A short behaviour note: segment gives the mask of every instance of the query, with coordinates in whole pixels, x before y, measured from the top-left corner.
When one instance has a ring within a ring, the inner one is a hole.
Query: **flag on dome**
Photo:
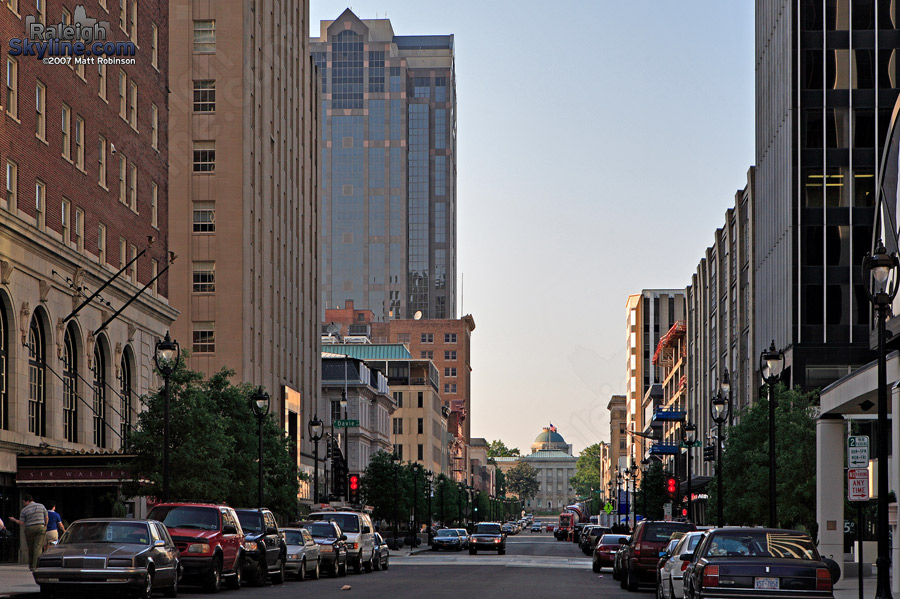
[[[554,433],[557,432],[557,428],[551,423],[550,424],[549,431]]]

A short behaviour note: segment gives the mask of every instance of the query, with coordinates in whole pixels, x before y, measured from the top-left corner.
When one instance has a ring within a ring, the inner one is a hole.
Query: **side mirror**
[[[153,542],[153,546],[156,547],[164,547],[166,546],[166,542],[162,539],[158,539]]]
[[[371,532],[371,530],[369,526],[367,525],[363,525],[361,531],[363,534],[367,534]]]
[[[660,551],[658,555],[661,559],[662,558],[668,557],[668,553],[665,551]]]
[[[625,538],[620,538],[619,540],[619,544],[622,545],[626,545],[628,544],[628,540]]]
[[[344,534],[341,534],[339,540],[344,541],[346,541],[348,537]]]
[[[689,562],[693,560],[694,555],[695,554],[691,553],[680,554],[679,558],[681,561],[685,561]]]

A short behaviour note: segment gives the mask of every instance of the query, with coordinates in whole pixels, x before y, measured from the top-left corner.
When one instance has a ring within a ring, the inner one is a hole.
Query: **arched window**
[[[121,408],[121,432],[122,448],[126,449],[129,444],[133,421],[132,388],[132,375],[129,357],[129,351],[127,348],[122,354],[120,366],[121,377],[120,382]]]
[[[94,414],[93,419],[93,441],[96,446],[100,448],[106,448],[106,370],[105,355],[100,343],[99,339],[94,348],[93,373],[93,410]]]
[[[0,299],[0,428],[8,430],[8,376],[8,330],[6,315],[2,299]]]
[[[32,316],[29,329],[28,342],[28,362],[29,378],[28,401],[28,432],[40,436],[45,436],[46,432],[45,407],[45,397],[46,393],[45,382],[45,351],[46,353],[44,331],[37,315]]]
[[[75,333],[70,325],[66,330],[64,340],[63,371],[63,417],[64,439],[73,443],[78,441],[77,385],[77,354],[75,342]]]

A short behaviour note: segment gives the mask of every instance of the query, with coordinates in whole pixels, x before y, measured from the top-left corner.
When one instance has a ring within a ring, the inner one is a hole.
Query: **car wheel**
[[[500,548],[502,549],[498,549],[498,555],[505,555],[506,553],[506,552],[505,548]]]
[[[305,580],[307,572],[306,571],[306,561],[304,556],[301,561],[300,567],[297,576],[297,580],[301,581]]]
[[[364,563],[364,568],[366,573],[371,573],[373,569],[373,563],[375,558],[374,551],[372,555],[370,555],[370,559]]]
[[[339,577],[339,561],[336,556],[335,559],[331,567],[328,572],[330,577],[335,578]]]
[[[601,567],[599,562],[597,559],[593,559],[595,560],[592,560],[592,571],[595,573],[601,573]]]
[[[476,555],[477,553],[477,549],[473,548],[470,548],[469,550],[469,554],[472,555]]]
[[[383,570],[386,571],[389,569],[389,556],[386,556],[385,559],[384,563],[382,567]]]
[[[279,571],[272,575],[272,580],[273,584],[280,585],[284,583],[285,577],[285,564],[286,554],[282,553],[280,559],[280,566]]]
[[[257,565],[257,567],[249,581],[252,586],[264,586],[266,581],[267,567],[265,560],[265,555],[263,555]]]
[[[222,565],[220,558],[214,558],[212,567],[205,577],[203,585],[204,590],[209,593],[216,593],[220,590]]]
[[[380,554],[378,555],[373,555],[372,564],[372,569],[376,571],[380,571],[381,569],[381,558]]]
[[[151,599],[153,590],[153,583],[154,573],[152,569],[148,569],[143,586],[138,593],[138,597],[141,599]]]
[[[234,590],[238,590],[241,588],[242,578],[242,572],[243,556],[239,555],[238,558],[233,576],[228,579],[227,584],[228,588]]]
[[[353,572],[358,575],[361,574],[362,570],[362,559],[361,552],[360,554],[357,558],[352,565],[353,567]]]
[[[627,588],[627,570],[621,570],[619,574],[619,576],[620,588],[625,589]]]
[[[163,591],[163,595],[169,598],[173,598],[177,597],[178,591],[178,567],[176,567],[173,583],[167,587]]]
[[[639,581],[636,576],[634,576],[631,568],[628,571],[627,583],[626,587],[628,591],[633,592],[637,591],[639,586]]]
[[[317,559],[316,563],[315,568],[311,574],[311,578],[314,580],[318,580],[320,576],[320,561]]]

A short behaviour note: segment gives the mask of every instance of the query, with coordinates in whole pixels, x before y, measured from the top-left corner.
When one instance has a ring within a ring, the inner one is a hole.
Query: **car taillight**
[[[703,579],[702,583],[703,587],[717,587],[719,583],[719,566],[706,566],[703,572]]]
[[[359,544],[358,542],[354,542],[353,544],[352,542],[352,548],[355,549],[359,548]]]
[[[816,571],[816,591],[832,591],[832,580],[830,571],[826,568],[818,568]]]
[[[636,558],[640,558],[641,556],[642,545],[639,543],[635,545],[634,550],[634,557]]]
[[[691,562],[686,560],[683,560],[681,566],[681,570],[683,573]]]

